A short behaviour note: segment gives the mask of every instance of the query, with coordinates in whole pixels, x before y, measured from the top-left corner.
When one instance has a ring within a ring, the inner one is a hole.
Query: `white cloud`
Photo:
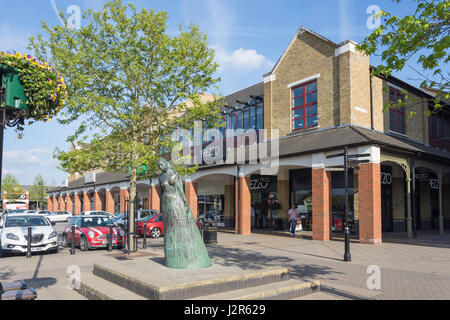
[[[216,47],[216,60],[220,65],[220,69],[228,71],[235,71],[246,72],[265,69],[269,69],[273,66],[273,62],[269,60],[265,57],[253,49],[248,49],[240,48],[231,53],[227,53],[226,50],[220,47]]]
[[[4,154],[5,161],[17,163],[39,164],[41,163],[41,162],[38,157],[34,155],[30,152],[27,152],[19,150],[12,150],[8,151],[5,151]]]

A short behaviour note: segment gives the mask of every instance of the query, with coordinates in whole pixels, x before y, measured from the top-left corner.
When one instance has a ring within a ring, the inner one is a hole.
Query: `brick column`
[[[247,235],[251,234],[251,198],[250,181],[250,177],[241,177],[236,178],[235,187],[235,216],[236,220],[235,225],[235,233],[239,235]],[[240,198],[240,210],[238,210],[238,201]]]
[[[73,205],[72,200],[70,195],[66,195],[66,208],[65,210],[71,213],[73,212]]]
[[[197,219],[198,215],[198,183],[186,182],[185,185],[185,195],[195,219]]]
[[[108,189],[106,192],[105,199],[106,203],[105,206],[105,210],[110,213],[114,214],[114,200],[113,195]]]
[[[88,193],[84,192],[83,195],[84,199],[83,197],[83,207],[82,211],[90,211],[90,198]]]
[[[125,211],[126,206],[127,206],[129,210],[129,204],[127,205],[125,201],[128,200],[129,200],[129,194],[128,189],[121,189],[120,192],[120,213],[124,213]]]
[[[58,210],[63,211],[65,210],[65,204],[64,197],[62,196],[59,197],[60,209]]]
[[[53,200],[52,202],[53,204],[52,211],[57,211],[59,208],[59,204],[58,200],[56,196],[53,196]]]
[[[26,209],[29,210],[29,193],[27,190],[26,195],[26,201],[27,201],[26,205]]]
[[[161,198],[160,200],[161,193],[161,189],[159,185],[151,185],[150,190],[149,200],[150,202],[150,209],[156,210],[160,212],[161,208],[160,204]]]
[[[225,188],[224,203],[225,228],[229,228],[234,227],[235,223],[235,186],[233,185],[225,185],[224,190]]]
[[[360,168],[358,176],[359,202],[359,221],[360,243],[371,244],[378,244],[382,242],[381,208],[381,167],[379,163],[368,163],[359,165]]]
[[[80,195],[78,194],[74,194],[74,215],[80,215],[80,214],[82,210],[81,206],[81,202]]]
[[[47,210],[49,211],[53,211],[53,208],[52,197],[49,196],[47,202]]]
[[[101,211],[102,209],[102,205],[101,201],[100,194],[99,192],[95,192],[94,195],[94,210],[96,210]]]
[[[312,218],[313,240],[327,241],[330,240],[330,192],[331,172],[327,172],[322,168],[312,168]]]

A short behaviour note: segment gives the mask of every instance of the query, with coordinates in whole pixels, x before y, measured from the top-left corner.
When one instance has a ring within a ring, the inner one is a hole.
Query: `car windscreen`
[[[112,224],[110,219],[107,217],[92,217],[88,218],[83,218],[81,222],[81,226],[82,228],[97,227],[106,227]]]
[[[47,220],[43,217],[39,216],[34,217],[24,216],[11,216],[7,218],[6,222],[5,227],[18,227],[39,226],[49,226],[49,224]]]
[[[148,221],[152,219],[157,216],[156,214],[152,214],[152,215],[147,216],[141,219],[138,220],[142,221]]]

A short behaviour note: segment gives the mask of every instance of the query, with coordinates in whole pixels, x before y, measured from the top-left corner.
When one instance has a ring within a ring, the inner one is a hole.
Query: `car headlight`
[[[48,239],[50,239],[56,237],[58,235],[56,231],[54,231],[51,233],[50,234],[48,237]]]
[[[6,236],[7,239],[14,240],[18,241],[19,239],[20,238],[16,235],[11,233],[7,233]]]
[[[94,238],[95,237],[95,233],[93,231],[89,231],[88,234],[89,238]]]

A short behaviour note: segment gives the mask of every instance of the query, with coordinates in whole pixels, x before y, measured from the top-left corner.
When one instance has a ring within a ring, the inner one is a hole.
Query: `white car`
[[[58,248],[58,235],[52,226],[52,223],[42,215],[34,214],[20,214],[10,215],[9,214],[3,216],[0,220],[0,256],[3,256],[9,253],[27,253],[28,237],[28,227],[32,226],[31,249],[32,252],[47,252],[56,253]]]
[[[68,222],[72,217],[72,213],[71,213],[67,211],[58,211],[54,212],[51,212],[45,216],[52,222]]]
[[[108,213],[110,212],[95,210],[97,211],[85,211],[80,214],[81,216],[98,215],[102,215],[110,217],[111,219],[115,217],[114,214]]]

